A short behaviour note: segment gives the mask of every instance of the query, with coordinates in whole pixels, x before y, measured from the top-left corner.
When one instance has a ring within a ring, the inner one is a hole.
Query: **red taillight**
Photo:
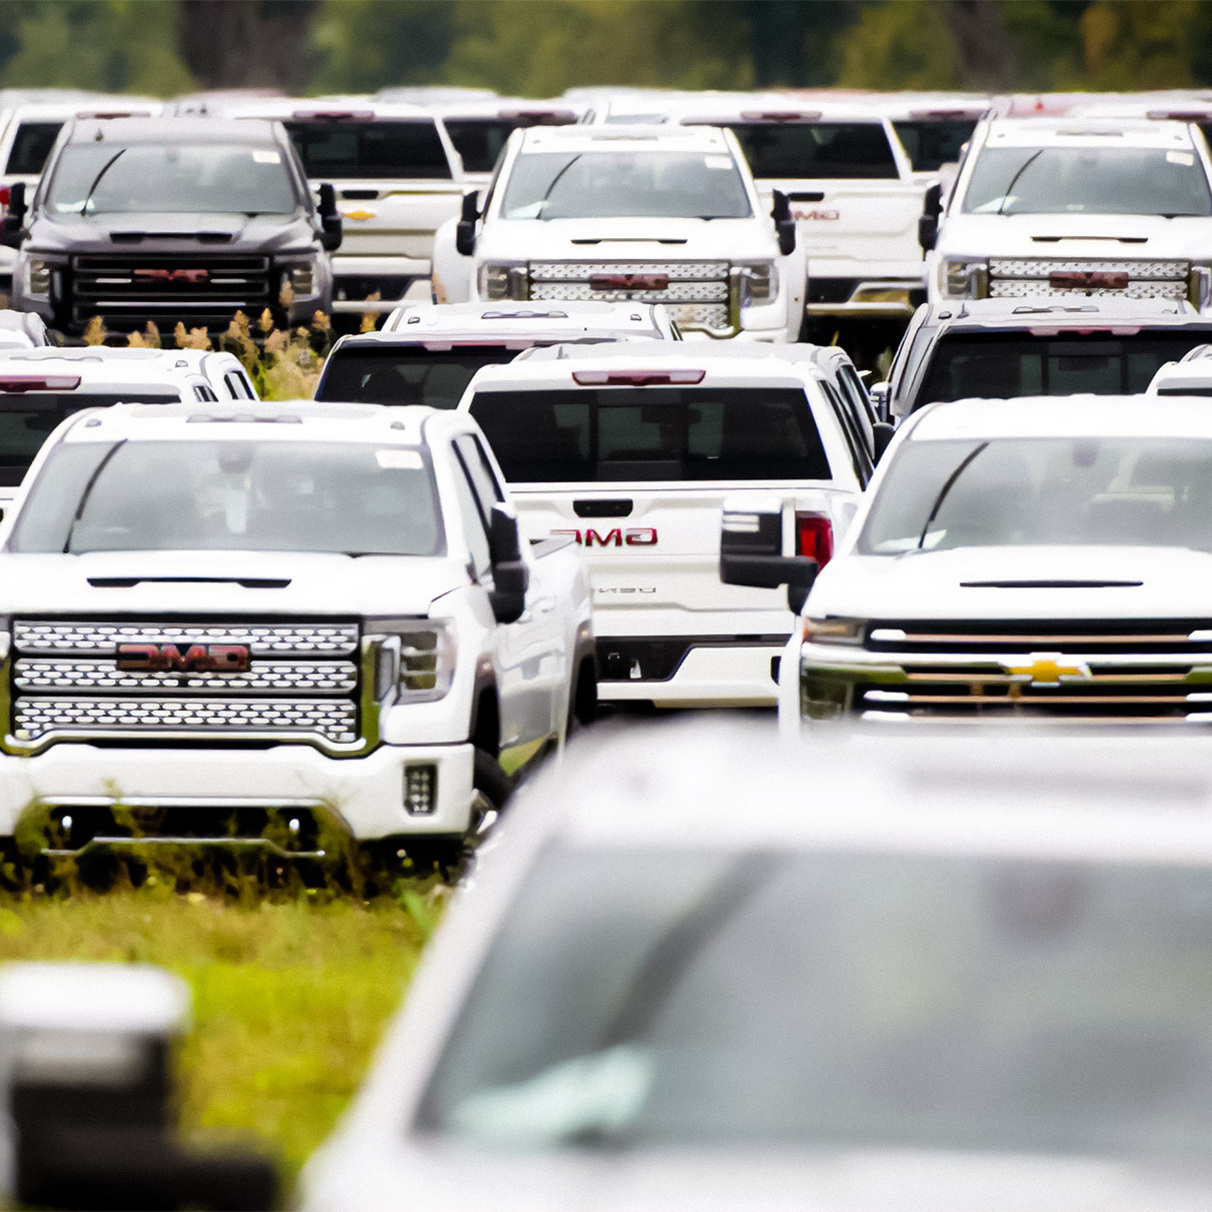
[[[1209,120],[1210,111],[1177,111],[1153,110],[1147,112],[1147,117],[1152,120],[1167,120],[1187,122],[1205,122]]]
[[[76,389],[81,381],[81,376],[43,376],[17,375],[0,377],[0,392],[12,394],[33,391],[68,391]]]
[[[373,110],[295,110],[292,116],[293,120],[300,121],[372,121],[375,116]]]
[[[796,524],[797,555],[812,557],[822,567],[829,561],[833,553],[834,541],[832,525],[828,516],[819,513],[797,512],[795,516]]]
[[[10,187],[5,186],[0,188],[0,206],[7,207],[10,201],[11,193]]]
[[[591,386],[641,386],[696,385],[705,378],[705,370],[672,370],[670,371],[588,371],[574,372],[572,378],[578,385]]]
[[[775,122],[818,121],[821,117],[821,111],[807,111],[792,110],[788,111],[743,111],[741,115],[742,120],[748,122]]]

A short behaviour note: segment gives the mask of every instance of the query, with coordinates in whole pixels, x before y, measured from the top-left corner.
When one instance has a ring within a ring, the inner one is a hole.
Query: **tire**
[[[598,693],[595,662],[593,656],[586,656],[578,663],[570,690],[566,732],[566,737],[571,737],[577,730],[593,723],[598,718]]]
[[[474,757],[473,784],[475,791],[487,801],[489,807],[498,811],[502,810],[514,791],[514,782],[503,770],[496,758],[481,748],[476,748]]]

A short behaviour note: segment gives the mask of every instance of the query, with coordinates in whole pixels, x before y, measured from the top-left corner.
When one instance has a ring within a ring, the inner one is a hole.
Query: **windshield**
[[[520,350],[499,345],[460,346],[445,350],[430,350],[422,346],[357,347],[337,350],[329,359],[315,397],[319,400],[400,405],[419,405],[447,409],[457,407],[468,384],[480,367],[510,362]]]
[[[61,121],[51,122],[22,122],[16,131],[5,170],[9,174],[32,175],[40,174],[63,125]]]
[[[1115,147],[984,148],[977,157],[962,207],[966,214],[1104,214],[1182,216],[1206,216],[1212,213],[1212,200],[1204,168],[1195,152]]]
[[[977,120],[968,118],[951,120],[893,121],[893,127],[902,144],[915,172],[935,172],[945,164],[958,162],[965,142],[970,138]]]
[[[877,123],[729,123],[743,150],[755,178],[896,179],[899,175],[893,152],[883,126]]]
[[[466,1000],[419,1111],[416,1127],[482,1147],[526,1150],[738,1147],[813,1150],[952,1150],[1053,1155],[1150,1156],[1206,1162],[1212,1140],[1212,877],[1202,868],[895,854],[720,855],[688,851],[605,853],[556,850],[530,875]]]
[[[752,213],[742,177],[729,153],[689,153],[645,151],[536,152],[519,155],[512,166],[501,214],[506,219],[554,219],[599,217],[748,218]]]
[[[463,163],[464,168],[467,172],[488,173],[492,171],[509,136],[515,128],[515,122],[500,118],[453,119],[447,118],[444,123],[448,134]]]
[[[478,392],[471,402],[471,415],[480,423],[509,482],[580,482],[636,480],[829,480],[830,468],[803,389],[717,388],[611,388],[562,391]]]
[[[288,121],[284,124],[298,151],[308,178],[351,179],[412,178],[449,180],[452,176],[446,152],[433,121]]]
[[[910,440],[900,447],[876,496],[856,549],[862,554],[877,555],[978,546],[1087,545],[1173,547],[1212,551],[1212,442],[1194,439],[1096,438],[1058,437],[990,440]]]
[[[957,334],[939,339],[913,404],[915,409],[929,403],[970,397],[1007,398],[1032,395],[1105,394],[1143,394],[1162,365],[1180,358],[1209,335],[1200,329],[1113,336],[1107,333],[1075,334],[1056,338],[1034,337],[1020,333],[988,334]]]
[[[65,443],[55,448],[36,480],[10,540],[10,550],[21,552],[61,552],[183,550],[257,550],[429,556],[444,552],[440,514],[430,465],[421,450],[358,444],[291,441],[190,441],[175,442]]]
[[[182,144],[177,146],[139,145],[120,147],[104,143],[74,144],[64,148],[55,165],[47,205],[55,214],[81,214],[174,212],[270,214],[289,214],[300,207],[282,152],[271,145]]]

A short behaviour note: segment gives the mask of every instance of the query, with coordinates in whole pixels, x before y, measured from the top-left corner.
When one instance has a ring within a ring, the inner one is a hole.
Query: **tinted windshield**
[[[478,392],[470,410],[485,432],[507,479],[516,482],[577,482],[633,480],[829,480],[831,472],[804,391],[792,389],[716,388],[584,388],[573,391]]]
[[[405,405],[416,404],[448,409],[456,408],[473,375],[483,366],[510,362],[520,351],[499,345],[458,346],[446,351],[409,346],[339,349],[330,357],[315,396],[320,400]]]
[[[970,138],[976,124],[976,119],[957,119],[951,120],[894,121],[893,126],[910,160],[914,172],[934,172],[945,164],[958,162],[965,142]]]
[[[284,124],[298,151],[308,177],[313,179],[396,178],[450,179],[452,175],[445,150],[433,121],[288,121]]]
[[[928,403],[969,397],[1008,398],[1030,395],[1061,395],[1077,393],[1128,394],[1144,393],[1161,365],[1178,359],[1207,338],[1207,331],[1144,332],[1116,337],[1106,334],[1066,335],[1062,338],[1031,337],[1018,334],[957,334],[939,339],[914,402],[914,409]]]
[[[463,165],[468,172],[485,173],[491,172],[509,136],[515,127],[514,122],[498,118],[471,119],[446,119],[444,124],[451,140],[462,159]]]
[[[76,552],[119,550],[253,550],[405,555],[440,555],[444,545],[431,469],[421,451],[358,443],[190,441],[179,442],[63,443],[54,450],[34,484],[10,542],[12,550],[26,552]]]
[[[49,208],[57,214],[78,214],[172,212],[287,214],[300,206],[282,152],[271,146],[183,144],[177,146],[133,145],[124,147],[102,144],[73,144],[65,148],[56,163],[48,197]]]
[[[827,179],[850,178],[898,178],[898,171],[893,152],[883,126],[877,123],[729,123],[744,151],[755,178],[816,178]]]
[[[62,127],[63,122],[22,122],[16,132],[5,170],[9,174],[36,175],[41,173],[48,155]]]
[[[479,1146],[539,1150],[689,1147],[975,1151],[1096,1156],[1150,1155],[1206,1162],[1212,1147],[1212,881],[1206,869],[900,854],[728,855],[637,851],[621,854],[556,851],[529,877],[469,994],[419,1112],[417,1127]]]
[[[1212,442],[1202,440],[1059,438],[990,440],[910,440],[900,447],[879,490],[858,543],[859,552],[878,555],[973,546],[1087,545],[1181,547],[1212,552]]]
[[[172,392],[155,393],[125,391],[118,393],[85,392],[59,393],[0,393],[0,485],[13,486],[19,483],[50,432],[67,416],[84,408],[110,406],[120,402],[159,403],[180,403],[180,394]]]
[[[552,219],[598,217],[667,217],[746,218],[752,214],[744,184],[731,155],[722,153],[592,151],[527,153],[517,157],[509,177],[502,212],[504,219]]]
[[[1212,215],[1212,199],[1202,163],[1194,151],[1170,151],[1116,147],[1098,148],[985,148],[978,155],[963,204],[963,212],[986,214],[1112,214],[1200,216]]]

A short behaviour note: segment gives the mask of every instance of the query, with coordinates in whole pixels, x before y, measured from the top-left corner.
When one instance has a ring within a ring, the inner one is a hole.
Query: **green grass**
[[[365,902],[316,893],[261,901],[221,899],[195,893],[180,895],[158,888],[11,900],[0,907],[0,961],[69,959],[144,962],[162,965],[184,978],[194,991],[193,1027],[179,1055],[182,1126],[195,1141],[251,1141],[280,1163],[287,1182],[330,1130],[363,1075],[389,1016],[397,1008],[425,941],[441,909],[445,889],[432,881],[399,886],[401,895]]]

